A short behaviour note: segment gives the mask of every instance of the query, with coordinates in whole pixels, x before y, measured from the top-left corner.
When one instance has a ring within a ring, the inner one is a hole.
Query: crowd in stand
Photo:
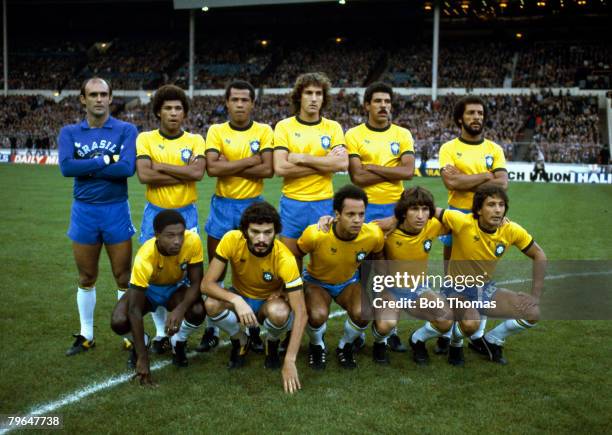
[[[395,86],[412,87],[431,87],[431,43],[402,44],[338,38],[306,43],[255,40],[247,44],[242,39],[199,39],[196,45],[196,70],[195,85],[197,89],[220,88],[232,78],[246,78],[268,88],[290,87],[299,73],[307,66],[309,70],[326,72],[336,87],[362,87],[366,81],[382,78]],[[96,74],[112,79],[115,89],[155,89],[160,83],[171,81],[186,87],[188,80],[188,47],[183,40],[145,39],[119,39],[103,43],[75,45],[63,42],[25,43],[9,51],[9,86],[18,89],[78,89],[83,78]],[[575,87],[609,88],[612,84],[612,51],[605,43],[562,42],[521,45],[498,42],[441,40],[440,44],[438,78],[438,87]]]
[[[484,96],[489,114],[485,128],[485,136],[503,147],[508,161],[526,156],[514,156],[515,144],[527,139],[521,136],[526,131],[533,132],[527,141],[541,148],[547,162],[577,163],[582,162],[595,163],[602,147],[598,132],[599,118],[596,99],[544,93],[528,96]],[[0,97],[0,139],[4,147],[21,148],[42,152],[56,147],[56,137],[62,125],[81,121],[83,110],[77,97],[65,98],[58,103],[40,96],[28,97]],[[397,95],[394,102],[394,122],[409,129],[414,137],[417,156],[436,157],[441,144],[457,136],[458,130],[452,119],[452,109],[457,96],[443,96],[434,102],[427,96],[403,96]],[[227,118],[223,96],[194,98],[186,126],[188,130],[204,134],[213,123],[224,122]],[[341,123],[344,131],[365,121],[366,117],[358,95],[342,91],[333,97],[330,106],[325,110],[324,115]],[[274,126],[279,120],[292,115],[288,96],[284,94],[267,94],[259,98],[254,115],[254,119]],[[137,100],[125,102],[115,98],[115,116],[135,124],[140,131],[155,129],[159,123],[152,112],[150,104],[140,105]]]

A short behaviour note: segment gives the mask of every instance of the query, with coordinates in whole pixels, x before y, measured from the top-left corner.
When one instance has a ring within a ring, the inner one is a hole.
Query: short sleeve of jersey
[[[279,262],[279,269],[278,274],[284,283],[286,291],[299,290],[303,284],[297,265],[295,257],[288,250],[283,250]]]
[[[234,231],[230,231],[223,236],[216,249],[216,256],[221,257],[223,260],[228,261],[231,259],[234,253],[235,249],[234,249],[237,245],[238,240],[236,240],[235,233]]]
[[[438,219],[434,217],[430,219],[431,225],[431,233],[432,233],[437,236],[445,234],[449,232],[448,228],[441,222]]]
[[[140,156],[149,156],[150,158],[151,153],[150,153],[148,136],[144,133],[140,133],[137,137],[136,142],[136,153],[137,157]]]
[[[494,172],[499,169],[506,169],[506,162],[502,147],[496,145],[495,147],[494,156],[493,154],[494,161],[493,166],[491,170]]]
[[[274,136],[273,140],[274,144],[274,149],[284,149],[290,151],[288,142],[287,137],[286,122],[280,121],[276,126],[274,132]]]
[[[218,131],[218,127],[216,125],[212,125],[209,129],[207,134],[206,141],[207,151],[211,150],[216,151],[221,154],[222,152],[222,141]]]
[[[444,144],[440,149],[439,154],[439,164],[440,168],[444,168],[444,166],[449,165],[447,164],[453,165],[454,163],[452,159],[451,152],[449,148],[448,144]]]
[[[463,226],[469,223],[469,219],[473,219],[471,214],[465,214],[461,212],[453,210],[444,210],[442,218],[442,223],[454,232],[459,232]]]
[[[198,234],[188,231],[190,232],[186,232],[186,237],[189,237],[190,239],[189,243],[191,244],[191,256],[188,263],[191,264],[197,264],[203,262],[203,250],[202,243]]]
[[[384,249],[385,243],[385,239],[384,234],[382,230],[378,225],[374,224],[375,232],[375,234],[377,238],[377,242],[373,250],[374,253],[378,253],[382,251]]]
[[[195,143],[192,155],[195,157],[201,156],[205,156],[206,144],[204,139],[201,135],[197,134],[192,136],[194,136]]]
[[[510,222],[512,238],[512,244],[519,248],[523,252],[531,247],[533,243],[533,238],[523,227],[516,223]]]
[[[412,136],[410,132],[406,129],[402,129],[400,144],[400,156],[403,156],[405,154],[414,154],[414,141]]]
[[[345,138],[346,140],[346,145],[348,153],[350,157],[361,157],[358,141],[355,133],[353,129],[347,131]]]
[[[266,150],[273,150],[274,144],[274,134],[271,127],[264,123],[261,138],[260,153]]]
[[[333,120],[332,126],[333,124],[332,131],[331,144],[330,149],[332,149],[337,146],[340,145],[345,145],[346,143],[345,136],[344,138],[344,133],[341,126],[338,122],[334,121]]]
[[[316,246],[317,226],[316,224],[310,226],[306,228],[300,237],[297,242],[299,248],[302,253],[306,254],[312,252]]]
[[[131,274],[130,281],[130,285],[145,288],[149,286],[150,279],[153,273],[153,265],[146,261],[142,261],[141,257],[137,255],[135,259],[134,265]]]

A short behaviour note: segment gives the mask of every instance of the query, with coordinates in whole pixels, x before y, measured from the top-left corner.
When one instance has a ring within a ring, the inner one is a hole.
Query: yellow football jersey
[[[397,167],[401,165],[401,157],[406,154],[414,154],[414,143],[411,133],[404,128],[391,123],[386,129],[376,129],[363,123],[347,131],[346,136],[346,141],[349,157],[359,157],[363,164],[373,164],[388,167]],[[387,181],[364,187],[365,192],[367,193],[369,202],[375,204],[386,204],[398,202],[404,189],[402,180],[391,182]]]
[[[242,129],[233,126],[228,122],[212,125],[208,131],[206,139],[207,153],[211,150],[216,151],[224,156],[229,161],[247,158],[255,154],[272,150],[273,132],[269,125],[251,121],[250,125]],[[215,194],[219,196],[234,199],[243,199],[252,198],[260,195],[263,189],[263,179],[254,179],[237,176],[217,177]]]
[[[510,246],[514,245],[524,252],[530,248],[534,241],[531,235],[522,227],[516,223],[512,222],[503,223],[497,230],[491,233],[481,228],[476,218],[471,214],[465,214],[459,211],[445,210],[442,216],[442,222],[452,231],[453,245],[449,267],[449,276],[482,276],[487,281],[493,276],[496,264]]]
[[[310,262],[307,267],[308,273],[317,280],[330,284],[339,284],[346,281],[354,275],[361,262],[371,253],[377,253],[382,251],[384,247],[384,234],[378,225],[371,223],[364,223],[357,237],[351,240],[343,240],[337,236],[334,225],[331,231],[325,232],[318,230],[317,224],[308,226],[298,240],[298,248],[305,254],[310,254]]]
[[[271,252],[264,257],[256,256],[249,251],[247,241],[240,230],[232,230],[225,234],[217,247],[215,256],[222,261],[231,263],[232,275],[232,286],[241,294],[252,299],[265,299],[275,292],[284,288],[288,292],[302,289],[302,282],[295,258],[291,252],[283,243],[276,239]]]
[[[130,285],[146,288],[151,284],[156,285],[167,285],[176,284],[186,277],[186,273],[187,265],[201,263],[203,262],[203,248],[199,235],[190,231],[185,231],[184,242],[179,254],[174,256],[165,256],[160,253],[156,244],[156,238],[150,239],[141,246],[135,257],[130,280]]]
[[[274,136],[274,149],[282,149],[291,153],[308,154],[318,157],[326,156],[335,146],[346,145],[342,128],[338,122],[323,118],[315,123],[308,123],[295,116],[280,121],[275,127]],[[282,193],[288,198],[301,201],[315,201],[333,198],[332,174],[323,175],[315,174],[304,177],[284,179]]]
[[[439,164],[441,169],[448,164],[453,165],[462,172],[468,175],[482,173],[487,171],[494,172],[506,169],[506,162],[502,147],[489,140],[485,139],[481,142],[477,143],[469,143],[460,138],[456,138],[442,145],[439,152]],[[469,191],[449,191],[448,196],[448,204],[453,207],[467,210],[471,210],[474,193]]]
[[[147,158],[156,163],[163,163],[175,165],[187,165],[193,156],[199,156],[204,157],[205,151],[205,141],[201,135],[184,132],[178,137],[174,138],[165,137],[158,129],[153,131],[143,132],[138,135],[136,143],[137,149],[137,158]],[[146,199],[152,204],[161,208],[179,208],[194,203],[197,199],[196,182],[186,182],[180,184],[165,186],[154,185],[148,184],[146,188]]]

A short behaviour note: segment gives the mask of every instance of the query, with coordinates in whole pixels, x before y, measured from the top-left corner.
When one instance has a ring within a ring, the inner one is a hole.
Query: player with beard
[[[415,164],[413,139],[410,131],[391,122],[393,91],[389,85],[381,82],[376,82],[369,85],[364,94],[364,107],[369,116],[367,121],[347,131],[345,136],[349,157],[349,172],[352,182],[356,185],[362,187],[368,196],[368,206],[366,210],[366,223],[392,215],[404,189],[403,181],[413,178]],[[403,352],[407,350],[401,342],[396,328],[386,342],[393,351]]]
[[[240,327],[254,327],[262,323],[267,333],[265,347],[266,354],[265,367],[269,369],[280,369],[279,345],[281,335],[291,328],[291,333],[282,368],[283,385],[286,392],[292,393],[301,388],[295,363],[307,318],[301,279],[295,258],[289,249],[275,237],[281,230],[281,219],[274,207],[265,202],[256,202],[248,207],[242,215],[239,230],[228,231],[222,238],[204,278],[201,289],[207,296],[205,305],[213,324],[229,334],[232,344],[229,365],[230,370],[244,365],[249,343],[247,335]],[[218,282],[229,262],[232,272],[232,287],[228,290],[220,286]]]
[[[470,213],[475,190],[481,187],[490,186],[499,186],[506,191],[508,183],[508,176],[505,157],[502,148],[494,142],[484,138],[483,131],[484,124],[487,120],[487,106],[483,99],[477,96],[467,96],[460,99],[454,107],[453,118],[455,123],[461,130],[460,136],[442,145],[439,154],[439,162],[441,170],[442,181],[448,190],[448,204],[450,210],[457,210],[466,214]],[[483,316],[477,330],[471,337],[470,347],[481,353],[486,352],[482,340],[486,324],[486,317]],[[441,236],[444,246],[444,259],[446,263],[451,258],[452,246],[452,236]],[[436,353],[441,354],[447,354],[451,336],[447,335],[439,338]]]

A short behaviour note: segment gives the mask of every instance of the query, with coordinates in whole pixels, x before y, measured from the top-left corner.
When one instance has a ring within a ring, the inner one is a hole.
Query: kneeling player
[[[240,327],[240,323],[246,327],[256,327],[261,321],[267,332],[265,350],[266,354],[265,368],[280,369],[279,342],[281,334],[288,330],[292,330],[282,369],[283,384],[286,392],[292,393],[301,388],[295,363],[306,321],[306,313],[302,283],[295,258],[289,249],[274,237],[281,231],[280,217],[274,207],[265,202],[258,202],[249,206],[242,215],[239,230],[228,231],[221,239],[202,284],[202,292],[208,296],[205,305],[213,324],[229,334],[232,342],[229,368],[238,368],[244,364],[248,346],[248,337]],[[232,265],[232,286],[228,291],[217,284],[228,262]]]
[[[323,339],[332,298],[347,311],[349,317],[345,322],[343,335],[336,351],[340,365],[345,368],[355,368],[356,364],[353,354],[353,342],[363,334],[369,322],[363,319],[362,312],[361,283],[358,269],[361,263],[370,253],[374,253],[374,259],[382,259],[384,243],[384,234],[376,224],[370,223],[364,224],[366,207],[368,202],[367,196],[361,188],[353,185],[346,185],[336,192],[333,198],[333,206],[335,213],[335,221],[332,226],[332,231],[326,232],[319,229],[316,224],[308,226],[298,241],[298,247],[303,255],[310,254],[310,261],[304,274],[306,302],[309,320],[307,330],[310,339],[309,354],[309,366],[317,370],[325,369],[326,363],[326,351]]]
[[[427,276],[427,262],[433,241],[440,235],[449,232],[435,217],[435,208],[432,194],[428,190],[417,186],[404,191],[395,208],[395,216],[399,226],[388,235],[385,244],[385,257],[389,262],[389,274],[394,276],[396,272],[405,273],[415,278]],[[428,321],[424,326],[413,333],[409,341],[413,351],[413,360],[420,365],[428,364],[429,358],[425,342],[450,330],[453,315],[444,297],[430,290],[425,282],[421,282],[408,288],[394,289],[385,297],[401,301],[410,306],[407,310],[411,315]],[[398,323],[400,309],[389,308],[375,310],[376,319],[372,327],[374,340],[373,357],[375,362],[385,364],[389,362],[385,341]],[[427,308],[433,306],[440,308]]]
[[[486,334],[477,347],[483,347],[491,361],[507,364],[502,352],[502,347],[507,337],[534,326],[539,319],[539,301],[543,286],[546,263],[546,255],[529,233],[519,225],[504,218],[508,209],[508,196],[501,187],[491,186],[478,188],[474,196],[471,215],[451,210],[441,211],[439,218],[453,233],[453,248],[449,265],[449,274],[453,279],[455,288],[443,288],[442,290],[455,312],[455,319],[459,321],[453,329],[453,336],[449,353],[449,362],[454,365],[464,365],[462,334],[472,335],[479,326],[479,313],[487,316],[507,319]],[[491,280],[497,263],[505,253],[508,247],[514,245],[533,260],[533,274],[531,294],[519,293],[496,287],[495,282]],[[469,276],[472,281],[483,281],[483,285],[457,287],[458,279],[466,283]],[[468,307],[465,302],[476,303],[477,307]]]
[[[136,365],[136,375],[142,384],[151,383],[147,346],[142,317],[162,305],[169,311],[165,327],[167,333],[172,336],[170,341],[173,349],[173,363],[181,368],[187,366],[186,347],[187,338],[204,322],[205,312],[199,289],[203,273],[203,248],[198,234],[185,230],[185,221],[182,215],[174,210],[164,210],[156,215],[153,222],[155,237],[142,245],[135,258],[128,291],[117,304],[112,315],[111,327],[119,335],[133,334],[134,348],[130,361]]]

